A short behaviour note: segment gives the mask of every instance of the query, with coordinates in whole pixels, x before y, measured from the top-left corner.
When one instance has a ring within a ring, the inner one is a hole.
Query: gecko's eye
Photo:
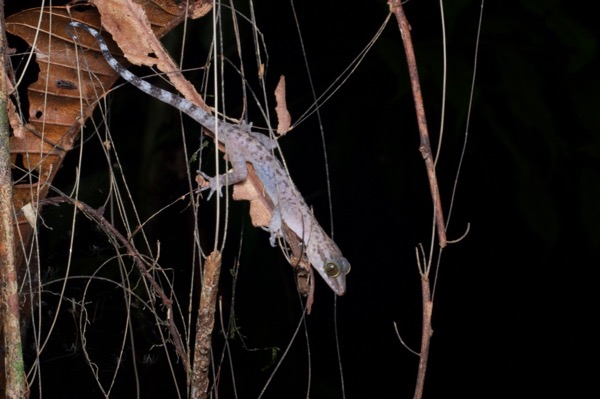
[[[325,272],[328,276],[333,278],[339,276],[340,272],[338,265],[334,262],[332,261],[328,261],[324,266],[324,270]]]

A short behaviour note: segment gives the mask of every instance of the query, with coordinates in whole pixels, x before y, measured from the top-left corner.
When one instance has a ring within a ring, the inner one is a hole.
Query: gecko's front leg
[[[244,181],[248,175],[248,171],[245,158],[243,154],[243,150],[237,146],[233,144],[228,145],[228,140],[224,138],[223,142],[225,146],[225,152],[227,160],[231,165],[232,169],[227,172],[214,177],[210,177],[203,172],[199,171],[198,172],[202,177],[208,181],[208,186],[200,188],[198,191],[210,190],[207,200],[209,200],[216,191],[222,197],[222,187],[236,184]]]

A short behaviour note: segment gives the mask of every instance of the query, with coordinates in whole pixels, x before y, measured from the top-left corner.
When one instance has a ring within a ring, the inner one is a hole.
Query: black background
[[[489,2],[485,4],[468,141],[448,230],[449,240],[462,236],[470,224],[469,235],[443,252],[435,296],[432,344],[424,397],[502,398],[507,397],[591,397],[597,389],[591,367],[597,334],[594,271],[599,263],[598,203],[600,190],[597,38],[594,13],[580,3],[553,1]],[[393,18],[356,71],[320,109],[328,150],[336,241],[352,265],[347,294],[337,300],[337,320],[346,397],[410,397],[414,388],[418,359],[401,345],[394,330],[395,321],[406,344],[418,350],[420,335],[420,284],[414,253],[421,242],[427,249],[431,238],[431,201],[419,144],[405,58],[398,27]],[[286,347],[301,315],[291,271],[279,251],[269,247],[266,233],[249,226],[246,204],[235,203],[230,218],[221,292],[225,307],[231,303],[231,283],[228,272],[237,256],[242,228],[244,240],[236,296],[236,317],[249,348]],[[182,157],[177,112],[125,86],[112,96],[111,127],[143,219],[185,193],[186,183],[178,174]],[[295,2],[316,91],[321,94],[371,39],[389,11],[384,1],[360,2],[347,1]],[[463,146],[480,3],[464,0],[446,3],[448,78],[444,141],[437,171],[446,217]],[[311,354],[312,398],[342,398],[335,344],[333,294],[319,279],[313,309],[307,320],[310,352],[302,332],[263,397],[307,397],[307,352]],[[288,106],[294,120],[313,103],[290,3],[275,1],[256,3],[256,15],[268,49],[267,91],[271,97],[279,74],[286,74]],[[432,141],[436,149],[440,125],[442,73],[440,12],[438,2],[413,0],[404,5],[411,26]],[[316,115],[280,140],[293,178],[326,230],[330,230],[323,154]],[[94,397],[99,394],[80,350],[68,351],[77,334],[67,310],[41,361],[45,397]],[[182,203],[165,210],[147,226],[150,237],[161,242],[161,264],[174,270],[182,301],[186,301],[190,243],[190,214]],[[140,315],[136,325],[140,358],[151,353],[157,362],[141,366],[142,397],[176,397],[161,351],[149,347],[159,342],[150,320]],[[273,368],[270,350],[247,351],[237,337],[232,344],[238,397],[257,397]],[[101,367],[114,371],[114,353],[119,334],[111,325],[121,292],[98,290],[104,313],[87,337]],[[59,271],[65,260],[69,233],[59,220],[70,217],[70,209],[47,210],[47,222],[54,230],[42,232],[43,266]],[[106,165],[92,142],[85,149],[81,197],[95,207],[106,198]],[[101,233],[82,218],[77,234],[76,266],[93,270],[109,248]],[[191,23],[185,67],[203,65],[210,35],[209,18]],[[126,358],[113,397],[132,397],[132,375]],[[66,161],[55,184],[68,193],[77,160],[73,152]],[[242,31],[251,85],[258,91],[252,72],[252,41],[246,24]],[[203,205],[206,248],[211,248],[213,202]],[[221,397],[234,397],[226,365],[221,377]],[[164,40],[177,46],[182,40],[178,29]],[[187,134],[198,143],[191,123]],[[74,282],[70,294],[81,292]],[[250,118],[260,115],[251,107]],[[13,3],[7,14],[18,11]]]

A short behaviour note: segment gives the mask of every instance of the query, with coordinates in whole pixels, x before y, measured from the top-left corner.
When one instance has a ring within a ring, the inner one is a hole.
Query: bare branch
[[[429,137],[425,112],[416,61],[410,33],[410,26],[407,20],[402,7],[401,1],[397,0],[390,0],[388,3],[398,22],[405,50],[408,66],[416,111],[420,137],[420,145],[419,150],[422,154],[426,166],[430,187],[431,194],[433,202],[440,248],[444,248],[447,244],[444,218],[443,213],[435,169]]]

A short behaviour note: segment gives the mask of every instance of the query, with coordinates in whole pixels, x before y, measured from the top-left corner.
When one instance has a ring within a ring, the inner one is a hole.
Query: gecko
[[[274,154],[273,150],[277,147],[276,141],[270,137],[252,130],[251,124],[232,124],[217,117],[180,96],[157,87],[136,76],[119,63],[112,55],[101,34],[93,28],[80,22],[72,22],[67,25],[67,32],[75,42],[77,38],[73,28],[79,28],[85,30],[97,40],[101,52],[107,63],[125,80],[141,91],[183,112],[208,130],[214,131],[218,128],[218,141],[224,146],[226,157],[232,168],[224,174],[213,177],[200,173],[209,183],[208,201],[215,192],[222,196],[221,187],[243,182],[248,174],[247,163],[251,163],[264,186],[265,192],[272,199],[274,210],[267,229],[270,233],[270,244],[276,246],[276,240],[283,235],[283,223],[301,239],[308,261],[334,292],[340,296],[346,292],[346,276],[350,269],[350,264],[336,244],[321,227],[280,161]]]

